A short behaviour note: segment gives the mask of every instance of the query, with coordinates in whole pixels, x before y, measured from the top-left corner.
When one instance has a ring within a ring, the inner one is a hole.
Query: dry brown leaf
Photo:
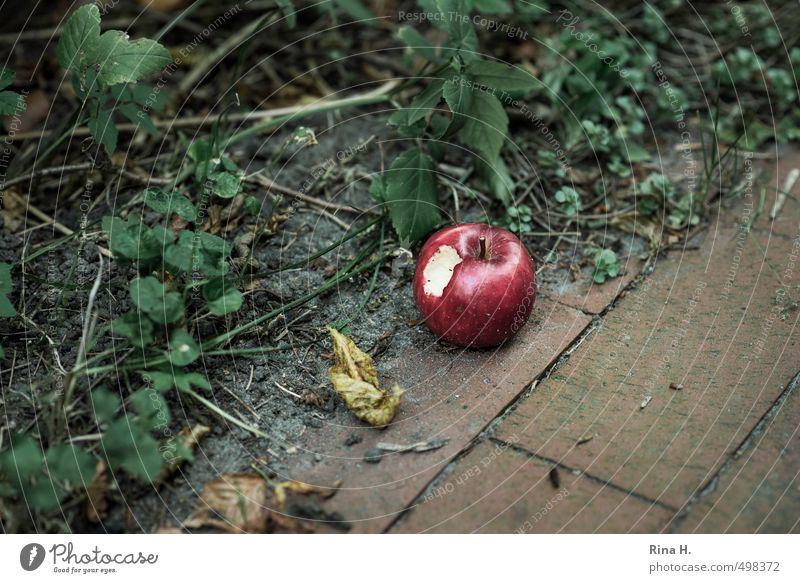
[[[96,465],[96,473],[92,481],[87,488],[87,497],[85,501],[85,515],[88,521],[95,524],[100,523],[105,516],[108,506],[106,498],[106,494],[108,490],[108,480],[106,472],[106,466],[104,462],[98,461]]]
[[[267,509],[266,505],[267,483],[261,476],[253,473],[227,473],[205,485],[198,501],[196,509],[184,523],[187,528],[215,527],[230,532],[262,533],[266,531],[267,521]]]
[[[403,391],[397,384],[393,386],[391,395],[380,388],[377,373],[371,357],[359,349],[352,340],[332,328],[328,328],[332,338],[336,364],[329,369],[329,377],[335,390],[356,417],[376,427],[383,427],[392,420],[400,404]]]
[[[207,435],[211,431],[209,427],[201,424],[197,424],[192,427],[185,427],[179,432],[179,436],[184,447],[190,451],[194,449],[202,438]],[[186,460],[179,456],[172,459],[162,471],[161,480],[173,474]]]

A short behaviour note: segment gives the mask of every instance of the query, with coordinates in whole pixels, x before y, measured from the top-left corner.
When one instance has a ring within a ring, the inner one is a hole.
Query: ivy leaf
[[[186,220],[192,222],[196,221],[196,212],[193,204],[184,196],[176,191],[167,192],[159,188],[149,188],[144,191],[144,201],[150,208],[168,218],[174,212]]]
[[[200,348],[192,336],[186,331],[181,329],[177,329],[172,332],[169,344],[170,351],[169,356],[171,363],[176,366],[185,366],[195,361],[200,355]]]
[[[483,91],[474,92],[468,116],[459,133],[459,137],[464,144],[478,151],[485,159],[486,163],[493,164],[497,161],[507,133],[508,123],[508,118],[500,101],[492,95]]]
[[[393,225],[405,247],[423,237],[433,229],[440,220],[440,215],[437,204],[437,194],[434,175],[435,162],[419,148],[412,148],[397,157],[386,174],[387,187],[386,194],[386,202]]]
[[[115,150],[117,145],[118,133],[116,126],[109,112],[98,108],[95,115],[90,115],[87,126],[90,132],[97,142],[103,146],[110,157]]]
[[[240,309],[243,303],[243,299],[242,295],[233,282],[224,278],[214,278],[203,286],[203,296],[207,303],[209,310],[213,315],[222,316]]]
[[[431,82],[429,86],[412,100],[409,107],[411,111],[408,118],[408,125],[412,125],[426,116],[432,108],[433,108],[441,101],[444,80],[438,79]]]
[[[530,73],[518,67],[494,61],[476,60],[467,64],[466,71],[479,85],[483,85],[504,91],[526,91],[538,88],[542,86],[541,82]]]
[[[76,485],[84,485],[89,483],[95,474],[95,463],[93,458],[84,450],[72,444],[62,444],[48,449],[45,458],[49,473],[51,478],[66,481]]]
[[[93,3],[79,7],[70,17],[65,25],[58,43],[57,53],[61,66],[65,69],[74,71],[80,74],[86,70],[92,62],[95,50],[100,38],[100,13],[98,7]]]

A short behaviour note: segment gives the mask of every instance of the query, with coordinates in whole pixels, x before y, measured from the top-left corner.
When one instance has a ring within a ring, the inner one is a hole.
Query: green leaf
[[[409,107],[412,110],[409,116],[407,125],[412,125],[426,116],[441,100],[444,80],[440,79],[436,79],[421,93],[412,100]]]
[[[159,188],[149,188],[144,191],[144,200],[145,204],[155,211],[167,217],[174,213],[191,222],[196,221],[196,212],[194,206],[191,201],[181,194],[176,191],[167,192]]]
[[[95,475],[95,461],[86,451],[72,444],[64,444],[49,448],[45,456],[46,464],[51,478],[69,482],[75,485],[87,485]]]
[[[122,83],[135,83],[147,75],[159,71],[168,65],[172,60],[168,51],[161,45],[155,41],[145,38],[130,42],[126,33],[115,30],[109,30],[102,34],[92,52],[91,57],[95,64],[99,65],[97,81],[106,86]]]
[[[243,298],[241,293],[236,287],[233,281],[222,278],[214,278],[203,286],[203,296],[207,303],[209,310],[213,315],[220,316],[239,310],[243,302]]]
[[[156,323],[166,324],[173,323],[181,319],[184,314],[183,299],[179,293],[167,290],[165,285],[152,276],[137,278],[130,285],[130,293],[133,303],[152,320]]]
[[[277,3],[284,17],[289,28],[294,28],[297,22],[297,18],[296,13],[292,0],[277,0]]]
[[[478,40],[471,20],[469,16],[469,7],[464,0],[437,0],[436,4],[442,17],[439,21],[433,23],[446,31],[449,38],[445,46],[450,50],[443,51],[444,55],[451,56],[457,53],[466,61],[477,59]]]
[[[187,153],[189,157],[195,164],[195,177],[198,182],[204,182],[209,173],[210,162],[213,157],[213,150],[210,143],[203,139],[197,139],[192,142],[187,149]]]
[[[174,387],[182,391],[189,391],[192,385],[199,387],[206,390],[211,390],[211,386],[206,377],[199,373],[191,372],[186,372],[179,368],[172,368],[159,371],[142,371],[142,375],[148,375],[153,382],[154,388],[159,391],[168,391]]]
[[[178,241],[166,248],[164,254],[164,261],[173,273],[182,272],[189,273],[193,271],[195,267],[193,259],[194,232],[184,230],[179,233]],[[199,258],[198,260],[198,268],[199,266]]]
[[[375,17],[371,11],[359,0],[335,0],[337,4],[341,7],[343,11],[356,20],[365,20],[374,19]],[[371,25],[375,23],[367,23]]]
[[[418,148],[412,148],[397,157],[386,174],[387,187],[386,202],[392,223],[405,247],[426,235],[438,224],[440,217],[437,201],[437,195],[434,172],[435,162]]]
[[[387,189],[385,176],[377,175],[372,177],[373,178],[368,191],[369,195],[377,202],[381,204],[386,202],[386,189]]]
[[[163,236],[159,237],[158,232],[147,227],[138,218],[130,217],[125,221],[117,217],[108,216],[103,218],[102,223],[103,230],[109,235],[109,246],[114,255],[131,261],[146,262],[158,258],[162,255],[165,241]]]
[[[504,0],[473,0],[473,8],[477,11],[486,14],[507,14],[513,12],[511,5]],[[534,2],[529,2],[530,4]]]
[[[169,355],[171,363],[176,366],[185,366],[195,361],[200,355],[200,348],[192,336],[186,331],[181,329],[177,329],[172,332],[169,344],[170,351]]]
[[[452,120],[447,133],[451,135],[460,130],[464,125],[466,121],[466,116],[471,109],[473,98],[473,91],[464,78],[458,77],[447,80],[443,88],[443,95],[446,102],[453,114]]]
[[[13,116],[25,110],[25,102],[23,96],[9,91],[0,92],[0,115],[5,116]]]
[[[115,468],[121,468],[134,477],[152,481],[157,477],[161,470],[164,460],[158,449],[158,442],[137,423],[130,421],[128,417],[123,417],[110,424],[102,439],[102,446],[111,466]]]
[[[121,402],[117,394],[113,393],[104,387],[100,387],[92,391],[91,396],[91,400],[97,424],[109,422],[115,417],[116,413],[120,406]]]
[[[42,453],[39,445],[30,435],[24,434],[17,434],[11,437],[11,446],[0,454],[0,469],[5,473],[6,477],[15,481],[25,481],[41,471]]]
[[[57,483],[43,479],[30,486],[25,488],[25,498],[27,503],[35,509],[42,512],[46,512],[54,509],[58,507],[60,502],[67,493],[65,489]]]
[[[542,87],[542,83],[530,73],[518,67],[494,61],[474,60],[467,65],[466,71],[474,80],[478,84],[504,91],[527,91]]]
[[[465,122],[459,133],[459,137],[464,144],[476,150],[484,157],[486,162],[490,164],[496,163],[507,134],[508,118],[500,101],[494,95],[478,91],[473,94],[472,102]]]
[[[0,71],[0,90],[2,90],[9,86],[13,81],[16,76],[16,72],[10,69],[2,68]]]
[[[133,311],[131,311],[113,321],[111,325],[112,333],[118,335],[126,337],[134,346],[141,347],[145,347],[152,343],[154,339],[153,333],[154,327],[151,320]]]
[[[11,271],[11,265],[0,262],[0,317],[14,317],[18,313],[8,297],[12,290]]]
[[[98,7],[93,3],[79,7],[70,17],[65,25],[58,43],[57,53],[61,66],[65,69],[81,73],[93,63],[94,53],[100,38],[100,13]]]
[[[145,429],[150,431],[160,426],[165,427],[171,420],[170,412],[166,402],[159,392],[151,389],[141,389],[130,395],[129,400],[138,417],[139,424]]]
[[[244,202],[244,207],[248,214],[255,217],[259,215],[261,210],[261,201],[257,198],[251,195],[248,195]]]
[[[398,30],[397,37],[407,46],[426,60],[434,63],[438,63],[442,60],[436,55],[434,43],[426,38],[411,26],[405,25]]]
[[[475,168],[478,174],[486,183],[490,191],[499,202],[509,208],[513,203],[514,182],[510,174],[509,170],[502,157],[498,157],[497,161],[492,165],[486,164],[481,158],[476,158],[474,161]]]
[[[226,172],[218,172],[211,175],[213,186],[212,188],[214,193],[219,197],[229,199],[234,197],[239,193],[241,182],[241,176]]]
[[[152,136],[157,137],[160,135],[158,129],[148,115],[144,111],[134,104],[128,103],[124,104],[119,104],[117,108],[131,123],[140,126]]]
[[[95,115],[90,115],[88,122],[88,129],[97,142],[103,146],[110,157],[115,150],[117,145],[118,133],[117,129],[109,112],[98,108]]]

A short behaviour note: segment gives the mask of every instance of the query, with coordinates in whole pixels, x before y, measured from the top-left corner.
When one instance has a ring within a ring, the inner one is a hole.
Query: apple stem
[[[480,251],[479,258],[483,260],[486,256],[486,240],[485,236],[480,236],[479,240],[480,246]]]

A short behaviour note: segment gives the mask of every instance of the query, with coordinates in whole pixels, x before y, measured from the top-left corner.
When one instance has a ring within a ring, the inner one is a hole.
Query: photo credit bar
[[[6,581],[103,580],[121,582],[174,580],[205,581],[246,579],[259,569],[269,573],[270,578],[353,582],[381,580],[393,581],[428,580],[438,576],[463,581],[532,579],[569,581],[607,576],[618,582],[667,581],[796,581],[800,576],[794,538],[778,535],[541,535],[487,535],[475,538],[456,535],[393,535],[379,536],[355,534],[347,536],[257,535],[241,536],[214,534],[156,534],[152,535],[6,535],[0,538],[0,568]]]

